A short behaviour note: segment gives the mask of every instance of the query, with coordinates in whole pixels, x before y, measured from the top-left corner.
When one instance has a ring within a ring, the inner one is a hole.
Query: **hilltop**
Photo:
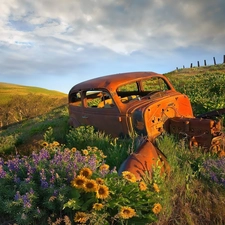
[[[182,76],[189,76],[198,75],[202,75],[207,73],[208,74],[225,73],[225,64],[217,64],[219,65],[204,66],[200,67],[186,68],[182,68],[163,74],[170,77],[171,76],[177,75]]]
[[[58,97],[56,98],[66,97],[67,95],[67,94],[54,90],[49,90],[44,88],[29,86],[20,85],[16,84],[6,83],[0,82],[0,94],[1,96],[0,101],[0,105],[5,104],[13,98],[13,96],[18,95],[16,96],[21,95],[23,96],[29,94],[35,94],[42,95],[50,97]]]

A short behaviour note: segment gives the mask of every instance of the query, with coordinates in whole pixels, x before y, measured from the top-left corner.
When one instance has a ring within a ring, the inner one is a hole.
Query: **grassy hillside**
[[[62,93],[58,91],[44,89],[44,88],[25,86],[18,85],[5,83],[0,83],[0,128],[26,120],[49,112],[55,108],[67,104],[67,94]]]
[[[157,193],[157,200],[162,206],[161,214],[153,215],[149,212],[155,222],[148,225],[215,225],[225,225],[225,157],[220,158],[210,153],[205,153],[201,149],[197,149],[190,151],[185,144],[185,140],[180,141],[170,136],[166,135],[159,138],[157,141],[159,147],[168,158],[171,169],[170,175],[165,179],[159,175],[153,178],[153,182],[157,183],[159,189]],[[44,145],[52,157],[60,148],[65,154],[68,151],[80,151],[92,148],[102,150],[107,157],[104,162],[108,164],[112,170],[115,165],[118,168],[126,157],[135,150],[135,144],[134,140],[126,140],[114,139],[101,133],[95,133],[92,128],[88,128],[70,129],[68,125],[68,110],[67,105],[62,105],[51,110],[41,115],[25,120],[20,123],[16,123],[6,129],[0,131],[0,157],[7,159],[13,159],[16,154],[25,155],[30,155],[33,151],[36,158]],[[188,95],[193,105],[194,112],[196,115],[212,109],[225,107],[225,64],[215,66],[187,69],[181,69],[165,74],[171,81],[177,90]],[[32,204],[37,204],[35,207],[24,210],[21,206],[15,204],[13,200],[11,206],[8,201],[4,201],[4,195],[0,196],[0,200],[2,203],[0,207],[0,224],[11,224],[15,223],[11,215],[15,214],[13,218],[16,218],[22,224],[27,224],[20,218],[26,214],[33,222],[28,223],[33,225],[38,224],[43,225],[48,219],[48,224],[66,224],[66,218],[62,218],[64,211],[62,210],[62,202],[72,198],[79,197],[84,194],[72,191],[70,185],[65,185],[65,179],[61,179],[68,174],[63,169],[67,162],[63,161],[62,167],[57,168],[57,165],[52,165],[54,170],[44,170],[48,175],[47,179],[52,179],[52,171],[57,170],[58,186],[54,186],[39,193],[42,198],[40,203],[37,203],[37,198],[33,200]],[[122,198],[123,202],[119,203],[133,204],[126,198],[126,193],[131,196],[133,192],[128,192],[126,188],[127,184],[119,189],[120,197],[114,199],[116,201]],[[20,191],[27,197],[32,196],[28,192],[34,183],[30,183],[27,187],[24,181]],[[100,216],[97,224],[103,224],[104,217],[107,212],[103,210],[94,214],[95,219]],[[73,209],[77,210],[78,205],[70,205],[75,202],[68,202],[71,211],[68,210],[71,220],[74,218]],[[1,187],[1,192],[13,198],[12,194],[5,187],[6,183],[0,183]],[[122,185],[121,181],[117,183],[114,181],[117,178],[113,177],[113,186],[109,188],[114,188],[111,194],[116,193],[118,185]],[[78,201],[85,200],[85,206],[91,202],[88,198],[90,193],[85,193],[84,199],[79,198]],[[53,196],[54,187],[60,192],[60,196]],[[43,214],[38,217],[36,206],[39,206]],[[140,203],[136,195],[133,196],[135,204]],[[137,220],[134,224],[146,225],[147,223],[141,223]],[[111,224],[120,224],[116,218]],[[63,155],[58,155],[57,162],[61,160]],[[60,147],[54,144],[55,141],[60,143]],[[99,203],[107,203],[107,201],[103,200]],[[151,193],[149,200],[155,194]],[[46,162],[40,165],[41,169]],[[39,158],[44,157],[40,153]],[[14,185],[8,185],[9,189]],[[146,182],[150,180],[148,176]],[[45,221],[39,218],[45,218]],[[114,213],[111,209],[110,213]]]
[[[56,98],[66,97],[67,95],[58,91],[50,90],[42,88],[29,86],[25,86],[7,83],[0,82],[0,97],[1,95],[0,101],[0,105],[7,104],[7,102],[11,100],[15,95],[26,95],[30,93],[35,94],[43,95],[51,97],[58,97]]]

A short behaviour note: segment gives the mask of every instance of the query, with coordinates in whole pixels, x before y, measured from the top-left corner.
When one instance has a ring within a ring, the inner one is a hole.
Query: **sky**
[[[111,74],[135,71],[150,71],[163,74],[172,71],[177,68],[190,67],[191,62],[196,67],[198,60],[202,66],[205,59],[208,65],[214,65],[213,56],[218,64],[223,63],[223,57],[225,53],[225,0],[101,0],[63,0],[59,1],[53,0],[0,0],[0,82],[39,87],[55,90],[66,93],[77,83],[97,77]]]

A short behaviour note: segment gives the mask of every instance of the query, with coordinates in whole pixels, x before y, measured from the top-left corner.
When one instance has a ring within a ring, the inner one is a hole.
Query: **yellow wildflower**
[[[145,191],[147,188],[147,184],[146,186],[145,182],[141,181],[139,184],[139,188],[141,191]]]
[[[90,153],[87,151],[89,150],[85,149],[81,151],[83,152],[82,153],[86,156]]]
[[[56,196],[52,196],[49,198],[49,202],[53,202],[56,198]]]
[[[85,184],[87,178],[85,176],[79,175],[75,178],[75,179],[71,181],[71,186],[73,187],[80,188],[84,188],[84,184]]]
[[[93,206],[93,210],[94,209],[98,211],[100,210],[104,207],[103,204],[99,203],[95,203]]]
[[[162,207],[160,203],[155,203],[152,210],[154,214],[159,214],[162,209]]]
[[[77,222],[82,223],[86,223],[88,219],[89,219],[87,214],[83,212],[78,212],[75,214],[74,221]]]
[[[84,184],[84,190],[87,192],[93,192],[97,191],[98,184],[97,183],[95,180],[87,179],[85,183]]]
[[[98,184],[102,184],[100,185],[104,184],[104,180],[101,178],[96,178],[97,185]]]
[[[91,177],[93,173],[92,170],[86,167],[84,168],[82,168],[80,172],[80,175],[85,176],[83,177],[90,178]]]
[[[153,185],[154,190],[158,193],[160,192],[160,190],[157,184],[155,182]]]
[[[119,214],[120,217],[124,219],[128,219],[133,217],[137,215],[136,214],[135,210],[130,207],[126,206],[123,206],[120,211]]]
[[[77,151],[77,150],[74,146],[71,150],[73,153]]]
[[[52,145],[53,143],[53,146],[59,146],[60,145],[57,141],[53,141]]]
[[[123,171],[122,174],[123,178],[124,178],[129,181],[132,182],[136,182],[136,178],[134,174],[128,171]]]
[[[43,142],[42,145],[44,147],[48,147],[48,143],[47,142]]]
[[[103,164],[99,167],[100,171],[107,170],[109,169],[109,165],[105,164]]]
[[[109,195],[109,190],[107,186],[103,185],[99,185],[96,193],[96,197],[100,199],[106,199]]]

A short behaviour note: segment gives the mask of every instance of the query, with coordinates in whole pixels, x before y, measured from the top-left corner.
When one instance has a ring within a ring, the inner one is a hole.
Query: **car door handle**
[[[87,119],[89,117],[87,116],[82,116],[83,119]]]

